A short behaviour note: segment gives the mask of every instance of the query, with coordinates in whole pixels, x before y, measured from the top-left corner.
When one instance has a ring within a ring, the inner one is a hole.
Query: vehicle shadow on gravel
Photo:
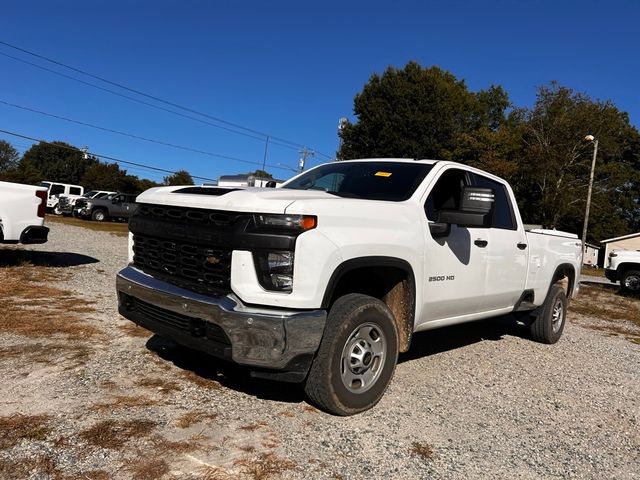
[[[306,397],[300,384],[273,381],[251,377],[247,368],[192,350],[187,349],[157,335],[153,335],[146,343],[146,347],[163,359],[171,362],[187,374],[193,374],[203,381],[214,381],[225,387],[262,399],[293,403],[302,403]]]
[[[507,315],[486,320],[440,328],[414,334],[410,350],[406,353],[400,355],[398,363],[404,362],[460,348],[487,340],[494,341],[502,340],[506,336],[514,336],[529,339],[528,329],[524,325],[520,324],[511,316]]]
[[[7,250],[0,250],[0,267],[10,267],[19,266],[26,263],[36,266],[49,267],[71,267],[97,263],[100,261],[93,257],[81,254],[69,252],[53,252],[29,250],[21,250],[9,249]]]

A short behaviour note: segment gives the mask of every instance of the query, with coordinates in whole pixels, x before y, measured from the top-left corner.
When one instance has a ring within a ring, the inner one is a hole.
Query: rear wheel
[[[352,415],[373,407],[383,395],[393,375],[398,355],[398,335],[394,318],[387,306],[381,300],[361,294],[348,294],[338,299],[331,308],[322,340],[305,385],[305,390],[310,399],[321,408],[337,415]]]
[[[640,271],[634,270],[629,270],[624,272],[621,279],[621,287],[626,291],[633,293],[640,293]]]
[[[101,209],[97,209],[92,212],[91,218],[96,221],[103,221],[107,220],[108,217],[105,211]]]
[[[60,211],[59,203],[58,205],[57,203],[53,209],[53,213],[56,215],[61,215],[63,213],[61,209]]]
[[[553,285],[550,290],[544,303],[540,310],[535,316],[533,321],[530,326],[530,331],[533,339],[538,342],[549,344],[556,343],[562,335],[566,320],[568,303],[564,288],[558,285]]]

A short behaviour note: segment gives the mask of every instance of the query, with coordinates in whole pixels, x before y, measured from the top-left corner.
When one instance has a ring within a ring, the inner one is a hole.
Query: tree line
[[[88,190],[105,190],[136,194],[153,187],[164,185],[194,185],[194,180],[186,170],[180,170],[163,178],[163,184],[130,174],[116,163],[106,163],[74,146],[61,141],[47,142],[41,142],[30,147],[21,158],[16,149],[8,142],[0,139],[0,180],[28,184],[35,184],[44,180],[81,185]]]
[[[457,161],[488,171],[508,180],[514,189],[525,222],[579,233],[582,228],[594,144],[584,140],[586,135],[593,135],[599,142],[588,236],[591,242],[640,230],[640,133],[630,122],[628,114],[620,110],[610,101],[595,100],[586,95],[554,82],[538,87],[533,107],[514,106],[504,88],[497,86],[474,92],[452,74],[435,66],[425,68],[414,62],[410,62],[401,69],[389,67],[381,74],[374,74],[355,97],[353,110],[357,120],[346,124],[340,131],[341,146],[337,154],[339,159],[387,157],[425,158]]]

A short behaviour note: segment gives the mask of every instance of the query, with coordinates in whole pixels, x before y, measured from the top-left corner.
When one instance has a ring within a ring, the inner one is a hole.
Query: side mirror
[[[490,227],[495,198],[493,189],[488,188],[470,187],[464,187],[462,193],[459,210],[440,210],[438,217],[438,223],[455,224],[461,227]]]
[[[265,186],[267,188],[275,188],[276,186],[276,182],[272,180],[273,181],[268,181]]]

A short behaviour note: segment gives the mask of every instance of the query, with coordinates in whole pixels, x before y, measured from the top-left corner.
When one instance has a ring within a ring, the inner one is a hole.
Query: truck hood
[[[229,211],[283,214],[290,205],[299,200],[325,200],[342,201],[342,198],[320,191],[284,189],[258,188],[235,189],[231,188],[171,186],[172,187],[160,187],[149,189],[137,197],[137,203],[155,204]]]

